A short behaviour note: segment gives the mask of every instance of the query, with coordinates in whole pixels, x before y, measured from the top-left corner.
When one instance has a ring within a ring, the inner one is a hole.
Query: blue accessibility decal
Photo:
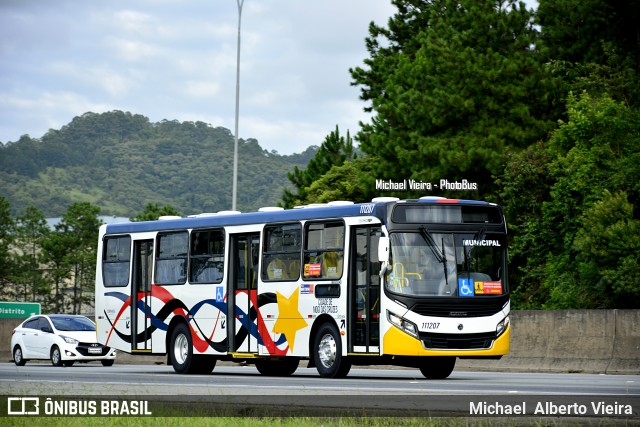
[[[469,278],[458,278],[458,295],[464,297],[475,297],[474,287],[474,283],[473,279]]]

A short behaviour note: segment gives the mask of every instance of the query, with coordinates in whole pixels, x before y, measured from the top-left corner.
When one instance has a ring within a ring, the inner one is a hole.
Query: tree
[[[493,195],[495,188],[491,177],[502,173],[508,147],[521,150],[545,135],[552,127],[547,96],[554,84],[540,62],[534,47],[537,39],[537,32],[533,25],[533,13],[514,1],[488,0],[436,0],[432,1],[394,0],[399,12],[389,20],[388,29],[371,24],[367,47],[371,57],[364,62],[367,68],[357,67],[351,70],[354,85],[361,86],[361,99],[371,103],[369,108],[375,112],[371,124],[363,124],[357,138],[363,151],[380,159],[374,171],[377,178],[394,180],[413,179],[436,183],[442,178],[450,181],[466,179],[478,184],[478,191],[455,196],[482,197]]]
[[[53,230],[43,242],[43,261],[46,265],[46,277],[51,285],[51,292],[45,300],[45,307],[50,311],[56,313],[63,313],[70,309],[65,298],[66,283],[72,278],[73,267],[71,263],[71,258],[68,256],[69,248],[74,245],[73,236],[63,231]]]
[[[598,64],[607,64],[609,55],[607,50],[612,48],[626,56],[636,73],[640,76],[640,2],[636,0],[627,0],[623,1],[613,0],[540,0],[535,20],[541,27],[541,50],[547,60],[564,61],[575,64],[591,63]]]
[[[7,199],[0,195],[0,292],[3,298],[7,298],[12,297],[10,290],[13,289],[11,277],[14,273],[14,258],[12,255],[11,250],[15,237],[14,231],[15,225],[15,221],[10,211],[10,205]]]
[[[368,157],[355,159],[351,161],[346,161],[342,164],[333,166],[329,171],[313,182],[310,186],[305,189],[306,199],[301,201],[302,204],[319,203],[325,203],[333,201],[346,201],[361,202],[371,200],[373,196],[372,191],[374,187],[370,185],[369,179],[373,163],[377,160],[373,157],[369,156]]]
[[[592,302],[592,306],[606,308],[640,308],[640,263],[637,258],[640,253],[640,220],[634,217],[634,207],[628,200],[626,192],[620,191],[614,194],[605,189],[602,198],[586,211],[582,218],[581,227],[576,234],[574,245],[577,251],[578,275],[581,284],[588,284],[579,288],[580,294],[588,296],[588,300]]]
[[[70,205],[60,222],[56,227],[56,231],[60,233],[66,238],[62,239],[68,243],[66,261],[71,266],[72,290],[71,301],[73,313],[81,313],[85,305],[91,305],[93,301],[93,291],[95,284],[95,268],[99,230],[101,222],[97,217],[101,209],[87,202],[80,202]]]
[[[134,222],[147,221],[151,221],[158,220],[162,216],[178,216],[182,215],[172,206],[168,205],[161,207],[159,207],[157,203],[147,203],[145,210],[139,213],[134,217],[130,218],[130,221]]]
[[[555,106],[565,108],[567,94],[586,91],[593,97],[606,96],[635,108],[640,108],[640,0],[587,0],[583,1],[567,0],[540,0],[536,15],[536,22],[541,26],[541,34],[537,45],[541,55],[541,60],[545,62],[557,81],[557,90],[552,96],[556,99]],[[556,110],[556,116],[566,121],[565,111]]]
[[[522,309],[538,308],[548,297],[543,288],[547,255],[552,251],[553,243],[543,237],[543,205],[550,200],[550,190],[553,184],[549,170],[549,166],[555,157],[543,142],[539,142],[522,151],[515,152],[509,151],[504,173],[495,182],[502,188],[498,194],[505,211],[510,236],[509,247],[509,277],[512,301],[515,307]]]
[[[355,158],[355,154],[353,150],[353,142],[348,131],[346,137],[340,136],[338,125],[336,129],[326,136],[324,141],[314,156],[309,162],[306,169],[301,169],[296,166],[292,172],[288,173],[289,180],[293,183],[294,187],[293,191],[285,189],[282,198],[284,208],[291,208],[308,200],[307,190],[310,185],[320,178],[334,166],[340,166],[345,162]]]
[[[45,279],[42,267],[42,247],[44,240],[48,237],[50,230],[46,222],[44,214],[37,207],[29,206],[24,215],[18,216],[16,230],[16,245],[20,248],[20,253],[16,258],[19,266],[14,277],[16,284],[22,288],[20,293],[22,301],[37,301],[42,302],[49,293],[50,289]]]
[[[506,169],[502,196],[508,216],[515,225],[510,227],[515,235],[511,244],[513,277],[517,278],[513,301],[521,308],[607,308],[639,306],[633,288],[635,279],[622,280],[613,285],[613,278],[637,268],[637,238],[621,238],[621,232],[632,233],[637,227],[640,186],[637,179],[640,174],[640,111],[606,97],[594,99],[585,93],[580,96],[569,95],[566,122],[563,121],[547,143],[531,147],[528,156],[514,156]],[[595,258],[610,250],[612,257]],[[520,170],[524,176],[513,179]]]

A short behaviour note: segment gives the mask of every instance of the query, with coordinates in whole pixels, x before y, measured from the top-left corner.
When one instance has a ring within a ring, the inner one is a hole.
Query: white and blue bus
[[[426,378],[447,378],[453,370],[457,358],[499,358],[508,353],[510,340],[510,306],[507,276],[507,228],[501,207],[488,202],[427,197],[415,200],[376,198],[370,203],[335,202],[292,209],[264,208],[252,213],[225,212],[151,221],[102,225],[99,236],[95,297],[98,342],[131,354],[164,355],[177,373],[211,373],[218,360],[254,364],[262,375],[291,376],[304,359],[324,377],[345,377],[353,365],[394,365],[418,368]]]

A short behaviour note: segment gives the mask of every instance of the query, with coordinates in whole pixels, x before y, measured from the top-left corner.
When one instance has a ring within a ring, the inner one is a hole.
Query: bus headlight
[[[417,326],[413,323],[407,320],[400,317],[389,311],[387,311],[387,315],[389,322],[405,332],[417,338],[418,336],[418,331]]]
[[[507,328],[509,326],[510,320],[509,322],[509,317],[507,316],[500,322],[498,324],[496,328],[496,337],[500,336]]]

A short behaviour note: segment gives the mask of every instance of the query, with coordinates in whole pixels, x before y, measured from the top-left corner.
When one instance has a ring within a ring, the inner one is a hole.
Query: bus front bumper
[[[475,356],[500,356],[508,354],[510,349],[510,324],[499,337],[494,340],[490,348],[474,349],[458,349],[454,348],[440,349],[427,349],[421,340],[393,326],[385,333],[383,340],[383,353],[386,355],[411,356],[456,356],[460,357]]]

